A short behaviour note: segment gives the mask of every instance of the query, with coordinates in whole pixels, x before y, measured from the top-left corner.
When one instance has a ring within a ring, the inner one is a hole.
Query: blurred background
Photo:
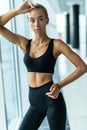
[[[16,46],[12,44],[1,36],[0,37],[0,130],[18,130],[18,128],[29,106],[28,97],[28,89],[27,72],[23,62],[23,55],[19,48]],[[59,38],[65,41],[76,53],[80,55],[83,60],[87,63],[87,0],[33,0],[34,3],[38,3],[42,4],[47,8],[49,16],[50,22],[49,20],[49,24],[47,27],[47,32],[50,37],[55,38]],[[87,130],[87,100],[86,102],[87,96],[87,74],[84,75],[74,82],[68,85],[64,88],[62,90],[66,103],[67,109],[67,117],[66,130]],[[20,15],[14,18],[5,25],[8,28],[14,32],[30,38],[32,38],[32,31],[28,24],[27,17],[26,13],[25,15]],[[72,72],[75,68],[62,54],[58,59],[55,67],[54,82],[57,82],[65,77]],[[4,14],[4,13],[17,7],[24,1],[22,0],[0,0],[0,15]],[[49,130],[48,125],[47,119],[45,118],[39,130]]]

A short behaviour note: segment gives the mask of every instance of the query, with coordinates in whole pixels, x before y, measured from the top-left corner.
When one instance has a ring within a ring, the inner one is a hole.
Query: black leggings
[[[50,87],[53,83],[52,81],[50,82],[49,82],[37,88],[31,88],[30,86],[29,91],[29,95],[30,107],[25,116],[23,120],[19,129],[20,130],[38,130],[39,127],[46,115],[47,117],[50,129],[51,130],[65,130],[66,122],[66,108],[64,100],[61,91],[58,98],[57,99],[53,99],[49,97],[46,95],[44,94],[49,91]]]

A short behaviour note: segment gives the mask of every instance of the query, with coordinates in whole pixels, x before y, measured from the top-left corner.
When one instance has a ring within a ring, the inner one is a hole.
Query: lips
[[[35,32],[37,32],[41,31],[41,29],[35,29]]]
[[[40,30],[42,30],[38,28],[34,30],[38,31]]]

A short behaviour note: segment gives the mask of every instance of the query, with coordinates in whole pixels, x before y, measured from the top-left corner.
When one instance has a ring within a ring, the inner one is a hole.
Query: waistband
[[[34,87],[34,88],[29,85],[29,89],[32,90],[41,90],[39,91],[44,90],[46,89],[51,87],[50,86],[53,84],[53,81],[50,81],[38,87]]]

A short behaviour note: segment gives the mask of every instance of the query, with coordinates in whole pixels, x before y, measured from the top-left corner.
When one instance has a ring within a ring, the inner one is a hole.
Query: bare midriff
[[[51,81],[52,81],[53,75],[52,74],[44,73],[28,72],[28,76],[29,86],[33,88],[42,86],[43,85]]]

